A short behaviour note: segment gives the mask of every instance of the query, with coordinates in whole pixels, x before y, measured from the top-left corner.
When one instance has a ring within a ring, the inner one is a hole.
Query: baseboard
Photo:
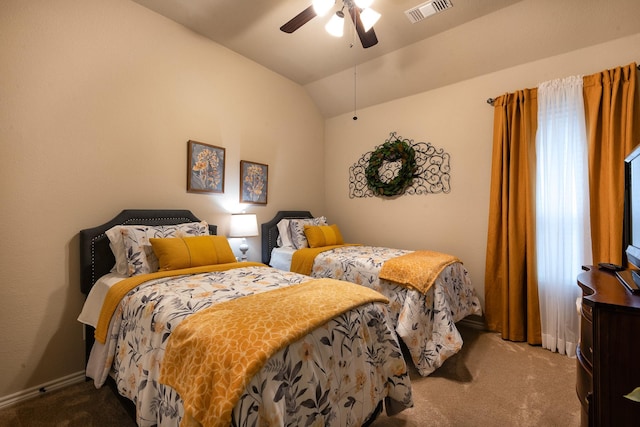
[[[470,315],[457,322],[458,325],[464,326],[475,329],[480,330],[486,330],[486,324],[483,316],[475,315]]]
[[[16,403],[27,400],[32,398],[67,386],[85,381],[85,371],[81,371],[31,388],[6,396],[0,398],[0,409],[3,409]]]

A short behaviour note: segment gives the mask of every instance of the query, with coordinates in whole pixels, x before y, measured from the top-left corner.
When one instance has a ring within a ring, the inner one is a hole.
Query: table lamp
[[[246,253],[249,247],[246,241],[246,237],[251,237],[258,236],[258,228],[256,214],[239,213],[241,214],[231,214],[229,237],[236,238],[242,238],[242,242],[239,247],[239,248],[242,253],[241,261],[247,261]]]

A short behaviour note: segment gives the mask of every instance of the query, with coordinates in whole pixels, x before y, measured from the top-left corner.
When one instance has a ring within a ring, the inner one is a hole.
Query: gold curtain
[[[534,212],[535,194],[535,140],[537,125],[537,89],[527,89],[501,96],[494,101],[494,127],[488,239],[485,278],[485,317],[490,330],[500,331],[504,339],[515,341],[526,341],[531,344],[541,344],[541,332],[535,260],[534,232],[535,222]]]
[[[496,98],[494,105],[494,129],[488,239],[485,278],[485,315],[488,328],[502,333],[504,339],[541,344],[540,321],[535,258],[535,137],[537,126],[537,89],[526,89]],[[593,262],[622,263],[624,194],[624,159],[640,141],[640,103],[638,96],[637,67],[635,63],[584,77],[584,96],[589,156],[590,207]]]
[[[637,85],[637,67],[635,63],[623,67],[619,67],[584,77],[584,96],[589,156],[590,205],[593,263],[609,262],[622,264],[624,193],[624,174],[623,161],[633,148],[640,143],[639,107]]]

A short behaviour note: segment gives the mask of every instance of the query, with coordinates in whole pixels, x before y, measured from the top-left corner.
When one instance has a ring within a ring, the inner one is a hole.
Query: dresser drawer
[[[589,400],[591,394],[593,389],[593,385],[592,372],[589,366],[584,363],[583,359],[580,353],[576,359],[577,363],[577,376],[576,391],[578,395],[580,401],[583,406],[588,406]]]
[[[581,314],[586,317],[589,321],[592,321],[592,312],[593,308],[589,305],[588,305],[583,302],[581,305]]]
[[[579,348],[577,350],[577,373],[576,392],[582,408],[581,415],[581,426],[586,427],[592,425],[593,415],[593,407],[592,403],[593,397],[593,379],[592,372],[589,365],[586,364]]]
[[[580,337],[580,344],[579,344],[584,360],[588,363],[590,367],[593,365],[593,327],[591,319],[586,316],[584,309],[581,312]],[[583,308],[585,307],[583,303]]]

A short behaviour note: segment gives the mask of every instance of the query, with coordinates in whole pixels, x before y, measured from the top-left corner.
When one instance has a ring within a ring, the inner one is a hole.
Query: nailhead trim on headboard
[[[313,218],[312,214],[308,211],[279,211],[271,220],[261,225],[262,239],[262,262],[265,264],[270,264],[271,252],[277,244],[277,240],[279,233],[277,229],[277,225],[280,220],[286,218],[294,219],[303,218]]]
[[[86,295],[101,275],[106,274],[111,267],[104,264],[111,262],[112,254],[108,246],[107,230],[116,225],[170,225],[201,220],[187,210],[124,210],[111,220],[96,227],[80,231],[81,259],[80,265],[81,271],[81,289]],[[209,232],[214,235],[217,231],[217,226],[209,224]],[[107,259],[97,259],[106,255]]]
[[[97,281],[98,277],[96,277],[96,265],[95,242],[100,239],[107,238],[106,233],[101,233],[91,239],[91,287]],[[145,221],[149,222],[152,218],[131,218],[122,222],[122,225],[174,225],[172,224],[160,224],[144,223]],[[162,222],[167,221],[175,221],[175,224],[184,223],[193,221],[193,219],[184,217],[160,217],[153,220]]]

